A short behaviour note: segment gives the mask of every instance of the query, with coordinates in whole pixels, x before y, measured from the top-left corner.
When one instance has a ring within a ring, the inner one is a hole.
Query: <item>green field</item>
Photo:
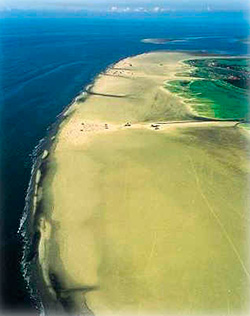
[[[234,119],[249,120],[249,75],[249,59],[241,58],[206,58],[204,59],[185,60],[185,64],[191,66],[188,72],[179,73],[176,80],[167,81],[166,85],[167,89],[183,97],[185,101],[193,107],[193,108],[199,115],[209,117],[221,119]],[[178,80],[178,76],[185,77],[187,78],[185,79]]]

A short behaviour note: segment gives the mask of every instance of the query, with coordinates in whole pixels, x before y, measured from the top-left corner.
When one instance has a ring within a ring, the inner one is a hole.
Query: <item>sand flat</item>
[[[247,147],[248,139],[232,122],[192,122],[192,111],[181,100],[163,88],[165,81],[172,78],[181,68],[181,60],[191,57],[181,53],[152,53],[133,57],[121,61],[99,77],[86,101],[75,104],[75,111],[62,125],[58,135],[55,150],[50,156],[51,162],[56,165],[56,171],[48,184],[52,202],[48,205],[52,234],[50,240],[45,240],[50,251],[40,259],[59,280],[64,289],[88,289],[68,292],[67,297],[77,310],[88,306],[95,315],[155,315],[205,313],[237,313],[245,310],[247,303],[249,276],[249,268],[247,255],[249,215],[247,211],[247,192],[249,171]],[[161,124],[158,131],[152,125],[159,121],[163,123],[172,120],[174,124]],[[123,126],[128,120],[133,126]]]

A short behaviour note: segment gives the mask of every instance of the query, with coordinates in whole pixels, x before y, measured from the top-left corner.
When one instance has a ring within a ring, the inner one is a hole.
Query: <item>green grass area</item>
[[[186,76],[187,80],[173,80],[166,83],[166,88],[172,92],[184,98],[186,102],[190,104],[199,115],[215,118],[224,119],[249,119],[249,63],[249,59],[241,59],[237,58],[227,59],[206,58],[204,59],[189,60],[184,62],[193,68],[188,72],[177,75]]]
[[[185,99],[188,104],[190,104],[199,115],[209,117],[223,119],[248,119],[249,113],[248,107],[249,103],[249,95],[247,91],[243,89],[235,87],[229,83],[219,80],[209,80],[204,79],[200,80],[186,80],[184,81],[178,80],[166,82],[166,86],[171,92],[176,93]]]

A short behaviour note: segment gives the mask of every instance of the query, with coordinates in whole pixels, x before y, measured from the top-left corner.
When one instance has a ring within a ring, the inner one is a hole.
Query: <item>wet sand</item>
[[[165,89],[164,82],[174,78],[175,74],[188,67],[180,61],[191,57],[183,53],[167,53],[161,52],[141,55],[122,60],[97,78],[94,84],[88,91],[89,97],[82,103],[79,99],[72,107],[72,113],[61,125],[56,140],[55,148],[49,157],[50,169],[44,184],[44,192],[46,209],[41,219],[41,239],[39,249],[39,260],[43,270],[44,277],[52,296],[61,301],[71,314],[77,313],[101,315],[155,315],[229,313],[235,314],[246,310],[250,275],[247,255],[249,215],[247,211],[249,169],[247,147],[249,140],[247,132],[235,126],[236,122],[195,121],[195,114],[182,100]]]

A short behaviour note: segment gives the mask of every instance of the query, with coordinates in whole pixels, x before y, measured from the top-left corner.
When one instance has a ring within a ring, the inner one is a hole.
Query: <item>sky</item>
[[[206,11],[226,11],[243,10],[247,8],[250,0],[163,0],[90,0],[0,0],[0,8],[5,10],[20,9],[37,9],[48,10],[52,9],[67,10],[95,10],[100,11],[121,12],[154,12],[156,13],[161,12],[187,10]]]

